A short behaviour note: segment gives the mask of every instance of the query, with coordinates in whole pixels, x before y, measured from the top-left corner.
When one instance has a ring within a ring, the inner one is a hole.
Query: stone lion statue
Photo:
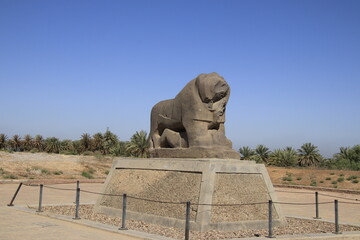
[[[226,138],[224,125],[226,105],[228,101],[230,93],[230,88],[224,78],[215,73],[209,74],[201,74],[187,84],[178,94],[174,99],[167,100],[159,102],[152,108],[151,115],[151,127],[149,137],[150,145],[150,149],[163,149],[176,148],[180,149],[189,148],[219,148],[232,149],[232,142]]]

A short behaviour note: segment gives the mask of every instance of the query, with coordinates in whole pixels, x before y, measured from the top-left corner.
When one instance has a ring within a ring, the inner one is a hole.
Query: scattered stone
[[[293,218],[287,218],[288,226],[275,228],[273,230],[273,235],[290,235],[299,234],[322,233],[327,233],[334,232],[334,224],[330,223],[313,220],[309,220]],[[208,240],[236,238],[257,237],[266,236],[268,233],[268,229],[263,229],[259,230],[245,230],[232,232],[212,231],[204,232],[190,231],[190,238],[196,240]],[[140,221],[129,220],[125,221],[128,229],[164,236],[176,239],[184,239],[184,230],[175,228],[161,226]],[[121,226],[121,218],[117,217],[109,217],[103,214],[97,214],[93,212],[94,205],[81,205],[79,209],[79,214],[80,218],[116,226]],[[45,206],[43,210],[54,214],[71,216],[75,216],[75,206]],[[340,225],[340,230],[344,232],[349,231],[360,231],[360,227],[345,225]]]

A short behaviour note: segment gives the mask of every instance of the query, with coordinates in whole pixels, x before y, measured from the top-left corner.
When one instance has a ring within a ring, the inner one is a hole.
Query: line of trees
[[[138,131],[131,137],[130,141],[120,141],[115,134],[108,130],[103,133],[96,133],[92,136],[87,133],[82,134],[79,140],[60,140],[56,137],[52,137],[44,139],[41,135],[32,136],[28,134],[23,137],[17,134],[9,138],[4,134],[0,134],[0,150],[13,151],[40,152],[68,154],[82,154],[86,155],[97,154],[119,156],[139,157],[144,158],[149,157],[149,151],[148,137],[145,131]],[[284,167],[316,167],[332,169],[337,169],[360,170],[360,145],[356,145],[352,147],[340,147],[340,151],[331,158],[323,158],[319,152],[318,147],[310,143],[305,143],[297,150],[291,147],[287,147],[283,149],[276,149],[272,151],[264,145],[259,145],[254,149],[247,146],[241,147],[239,151],[243,160],[251,160],[268,165]]]
[[[45,152],[50,153],[73,154],[73,155],[82,154],[86,155],[97,154],[119,156],[141,157],[145,158],[148,157],[148,140],[147,134],[144,130],[134,133],[130,140],[131,141],[120,141],[117,135],[108,130],[103,133],[96,133],[92,136],[87,133],[82,134],[79,140],[60,140],[55,137],[51,137],[44,139],[42,135],[37,135],[34,137],[28,134],[23,137],[17,134],[9,138],[4,134],[0,134],[0,150],[5,150],[11,152],[15,151],[18,152]]]
[[[254,149],[247,146],[242,147],[239,149],[242,159],[247,160],[254,160],[259,163],[263,163],[269,165],[284,167],[316,167],[332,169],[345,169],[358,171],[360,168],[360,145],[356,145],[352,147],[340,147],[340,152],[335,154],[332,158],[324,158],[319,152],[318,147],[310,143],[305,143],[297,150],[291,147],[287,147],[283,149],[276,149],[272,151],[267,147],[263,145],[259,145]]]

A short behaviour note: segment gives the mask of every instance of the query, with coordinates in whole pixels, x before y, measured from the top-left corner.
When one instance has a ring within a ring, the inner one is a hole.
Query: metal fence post
[[[315,219],[321,219],[319,216],[319,205],[318,196],[318,192],[315,192],[315,202],[316,214]]]
[[[129,230],[126,227],[126,209],[127,195],[125,194],[123,194],[122,200],[123,198],[122,211],[122,223],[120,228],[118,229],[121,230]]]
[[[186,215],[185,230],[185,240],[189,240],[190,224],[190,208],[191,204],[190,201],[187,201],[186,204]]]
[[[338,210],[338,200],[334,200],[335,210],[335,234],[341,234],[341,232],[339,230],[339,225]]]
[[[74,190],[78,191],[76,190],[80,187],[79,184],[79,180],[77,180],[76,187],[77,188]],[[76,198],[74,203],[76,203],[77,199],[77,195],[76,193]]]
[[[40,184],[39,200],[39,204],[38,209],[36,212],[42,212],[42,202],[43,188],[43,184]]]
[[[72,218],[76,220],[81,218],[79,216],[79,212],[80,196],[80,188],[77,188],[76,191],[76,203],[75,216],[76,217]]]
[[[18,187],[11,201],[10,202],[7,206],[14,206],[13,203],[21,187],[23,183],[21,182]]]
[[[269,218],[268,229],[269,227],[268,231],[268,235],[267,237],[269,238],[273,238],[272,219],[272,207],[273,203],[272,200],[269,200],[268,204],[269,210]]]

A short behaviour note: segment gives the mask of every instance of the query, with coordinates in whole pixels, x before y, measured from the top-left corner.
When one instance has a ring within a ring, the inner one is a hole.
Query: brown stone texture
[[[151,154],[152,152],[152,157],[157,158],[167,158],[169,155],[173,158],[206,158],[229,159],[239,159],[239,153],[231,149],[212,148],[194,147],[192,148],[164,148],[152,149]]]
[[[268,217],[268,204],[266,204],[270,198],[267,187],[261,174],[244,174],[238,173],[234,174],[228,173],[216,173],[215,186],[213,197],[213,204],[219,204],[223,203],[230,204],[254,203],[265,202],[265,204],[248,205],[238,206],[213,206],[211,221],[212,223],[223,222],[236,222],[252,220],[266,220]],[[273,219],[279,218],[274,207],[273,210]]]
[[[219,156],[210,151],[207,152],[206,157],[213,158],[233,158],[240,159],[240,155],[236,151],[232,150],[232,143],[225,135],[225,113],[226,107],[230,94],[230,88],[225,79],[214,72],[209,74],[201,74],[191,81],[178,93],[174,99],[165,100],[158,103],[152,108],[151,114],[150,145],[150,153],[151,157],[159,157],[159,151],[154,151],[154,149],[169,149],[173,148],[178,149],[178,152],[190,148],[197,148],[196,151],[187,151],[182,157],[194,158],[198,156],[203,157],[198,151],[205,151],[205,149],[220,148],[227,151],[222,152],[224,156]],[[180,154],[173,151],[164,151],[160,153],[166,157],[172,158],[174,154]],[[196,155],[191,155],[191,153],[196,153]],[[230,155],[225,154],[232,152]]]
[[[108,194],[121,194],[125,193],[128,195],[127,202],[127,210],[135,212],[143,213],[172,218],[184,219],[185,215],[185,203],[181,204],[176,204],[162,203],[151,201],[147,201],[131,198],[133,197],[165,202],[176,202],[174,203],[190,201],[193,202],[198,202],[201,180],[201,173],[172,171],[154,170],[128,169],[116,169],[105,191]],[[104,196],[99,205],[122,209],[122,197]],[[195,220],[197,209],[195,205],[191,212],[191,219]]]

